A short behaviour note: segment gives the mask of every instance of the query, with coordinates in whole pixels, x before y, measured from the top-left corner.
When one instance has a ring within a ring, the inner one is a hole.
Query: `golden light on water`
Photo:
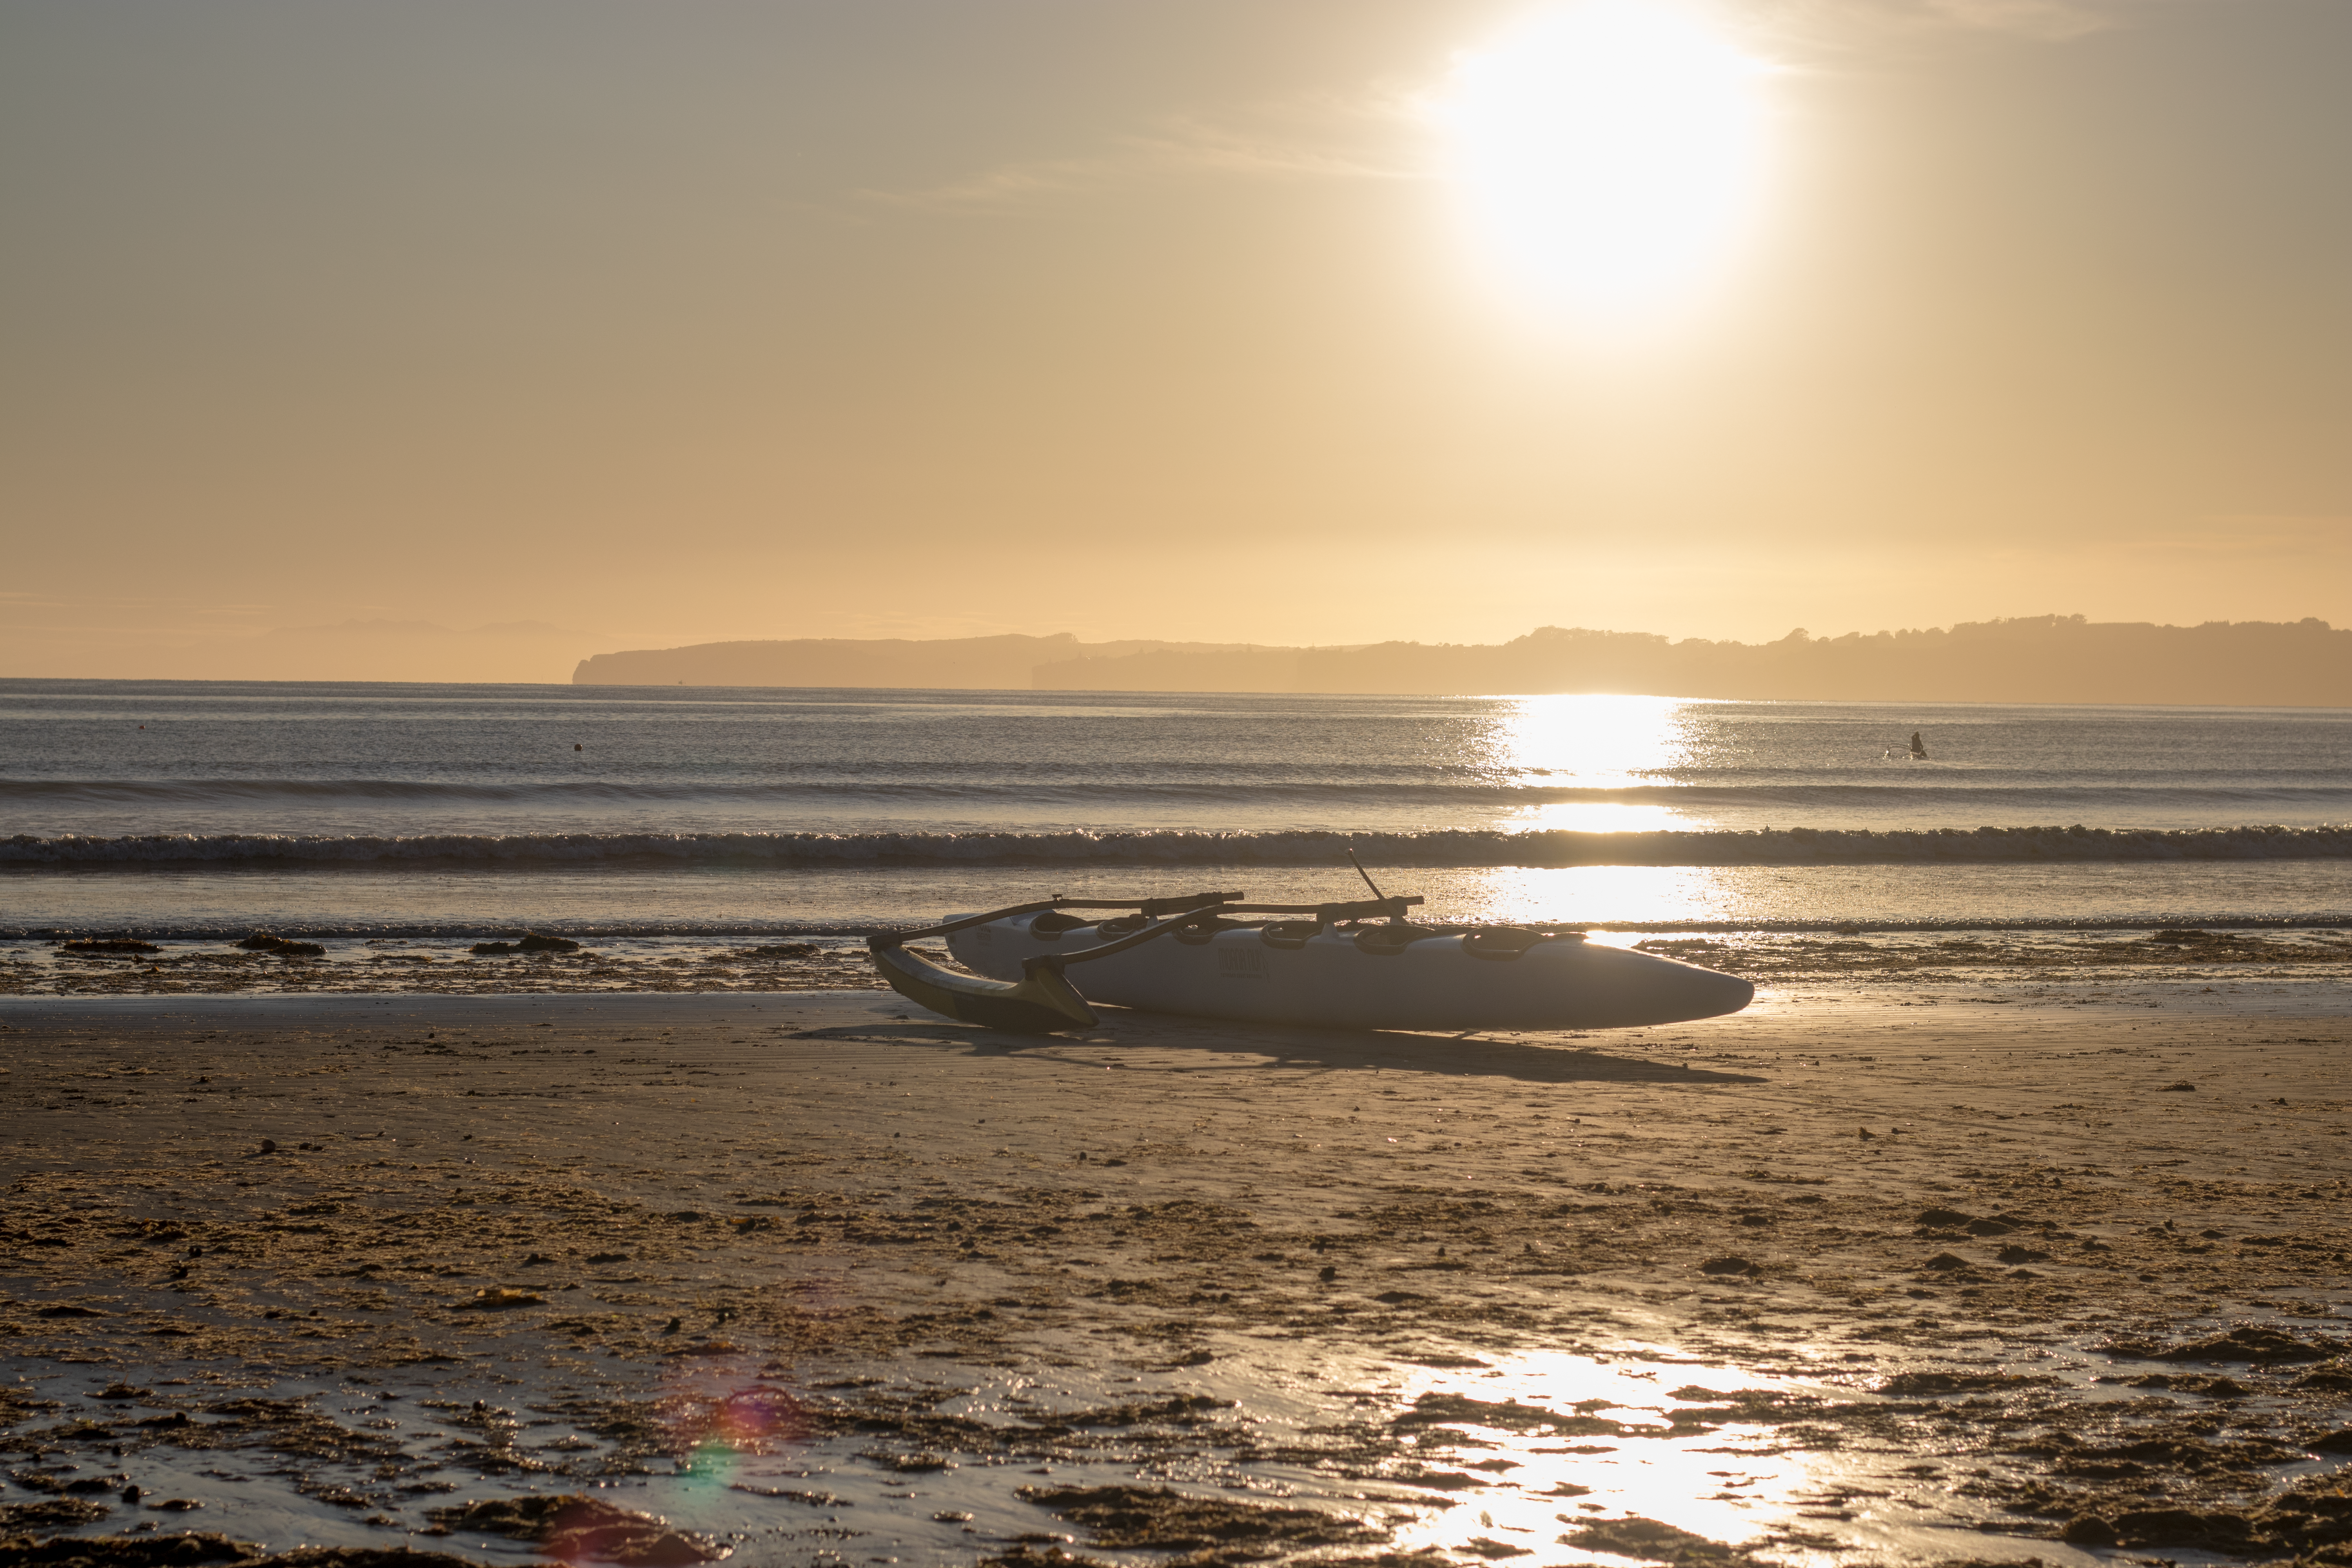
[[[1561,783],[1599,789],[1624,788],[1651,782],[1651,775],[1682,763],[1687,750],[1685,729],[1678,721],[1680,710],[1692,705],[1685,699],[1616,695],[1559,695],[1525,698],[1500,720],[1496,740],[1500,763],[1527,773],[1554,776]]]
[[[1671,770],[1693,764],[1705,742],[1689,711],[1699,705],[1680,699],[1608,695],[1559,695],[1526,698],[1499,718],[1487,739],[1485,763],[1519,785],[1591,791],[1616,791],[1672,784]],[[1680,807],[1660,803],[1568,799],[1538,802],[1512,809],[1504,826],[1509,830],[1638,831],[1700,826]]]
[[[1522,698],[1495,718],[1478,763],[1521,788],[1549,786],[1577,793],[1674,788],[1678,770],[1719,761],[1724,742],[1706,725],[1706,703],[1684,699],[1609,694],[1559,694]],[[1738,901],[1718,868],[1596,865],[1563,868],[1498,868],[1480,872],[1474,902],[1478,919],[1525,921],[1601,919],[1628,923],[1729,918]],[[1501,825],[1507,831],[1613,832],[1703,829],[1716,825],[1703,811],[1664,801],[1568,798],[1513,807]]]
[[[1480,873],[1475,918],[1509,923],[1612,921],[1635,925],[1733,919],[1745,912],[1733,879],[1719,867],[1591,866],[1568,868],[1502,868]],[[1634,932],[1617,946],[1641,940]]]
[[[1571,0],[1538,11],[1484,46],[1461,55],[1435,117],[1446,139],[1447,168],[1487,264],[1517,294],[1576,316],[1620,321],[1645,315],[1685,292],[1722,260],[1755,203],[1766,136],[1760,67],[1711,30],[1699,14],[1673,0]]]
[[[1783,1397],[1834,1394],[1841,1391],[1727,1367],[1704,1367],[1668,1346],[1637,1348],[1643,1359],[1612,1363],[1580,1355],[1540,1352],[1499,1358],[1486,1371],[1425,1373],[1398,1391],[1404,1404],[1436,1395],[1559,1412],[1557,1426],[1481,1426],[1472,1407],[1458,1425],[1466,1446],[1504,1463],[1491,1483],[1458,1509],[1435,1510],[1403,1532],[1399,1546],[1490,1552],[1497,1543],[1539,1563],[1592,1560],[1590,1550],[1559,1553],[1563,1528],[1622,1516],[1660,1521],[1716,1542],[1755,1542],[1780,1529],[1823,1487],[1847,1496],[1859,1486],[1885,1486],[1853,1479],[1871,1472],[1868,1458],[1789,1451],[1771,1429],[1726,1419],[1708,1384]],[[1872,1518],[1861,1527],[1885,1547],[1915,1549],[1931,1544],[1899,1517]],[[1575,1417],[1596,1417],[1609,1432],[1601,1443],[1575,1441]]]
[[[1673,829],[1683,822],[1676,809],[1664,805],[1622,804],[1601,802],[1556,802],[1519,808],[1513,813],[1508,827],[1514,831],[1641,832]]]

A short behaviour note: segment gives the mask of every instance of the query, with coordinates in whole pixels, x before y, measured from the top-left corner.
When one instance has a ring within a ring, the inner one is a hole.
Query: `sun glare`
[[[1461,55],[1435,116],[1446,140],[1448,170],[1488,264],[1517,292],[1550,308],[1605,321],[1635,318],[1684,293],[1723,258],[1754,203],[1763,144],[1762,67],[1743,56],[1678,0],[1570,0],[1539,11],[1483,47]]]

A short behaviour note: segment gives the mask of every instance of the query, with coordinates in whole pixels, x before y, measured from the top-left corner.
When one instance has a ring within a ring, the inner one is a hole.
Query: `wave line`
[[[0,871],[272,867],[390,870],[419,868],[557,868],[622,865],[877,868],[937,866],[1319,867],[1339,864],[1349,845],[1369,863],[1401,868],[1559,868],[1586,866],[1787,866],[2334,859],[2352,858],[2352,823],[2308,827],[2252,826],[2170,830],[2073,826],[1900,830],[1789,828],[1755,831],[1622,832],[1439,830],[1414,833],[1311,830],[1265,832],[1163,831],[428,835],[411,836],[195,835],[14,837],[0,840]]]

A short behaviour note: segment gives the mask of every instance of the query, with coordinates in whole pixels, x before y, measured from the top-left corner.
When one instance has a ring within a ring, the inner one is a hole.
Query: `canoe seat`
[[[1489,927],[1470,931],[1463,937],[1463,951],[1473,957],[1501,962],[1516,960],[1535,945],[1552,938],[1554,933],[1514,927]]]
[[[1355,933],[1354,942],[1359,951],[1376,956],[1391,956],[1402,953],[1411,942],[1431,938],[1444,933],[1409,925],[1397,924],[1366,926]]]
[[[1040,940],[1055,940],[1067,931],[1097,923],[1092,920],[1049,910],[1038,915],[1030,922],[1029,931],[1032,936]]]

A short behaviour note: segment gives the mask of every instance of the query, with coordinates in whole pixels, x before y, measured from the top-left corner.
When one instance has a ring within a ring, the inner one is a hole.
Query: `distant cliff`
[[[2189,628],[2052,616],[1818,639],[1801,629],[1768,645],[1670,639],[1657,635],[1545,627],[1502,645],[1386,644],[1324,648],[1134,641],[1084,644],[1069,634],[931,640],[810,639],[728,643],[600,655],[579,663],[575,684],[1427,694],[1611,692],[1726,699],[2352,707],[2352,634],[2313,618],[2292,624],[2214,622]]]
[[[1155,649],[1207,650],[1222,646],[1135,640],[1087,644],[1067,633],[1039,637],[1012,635],[953,639],[803,639],[709,643],[675,648],[601,654],[580,661],[572,677],[574,685],[623,685],[1029,689],[1039,666],[1093,658],[1114,658]]]
[[[1286,648],[1197,654],[1162,651],[1067,658],[1039,668],[1034,683],[1042,689],[1427,694],[1608,692],[1732,699],[2352,707],[2352,634],[2313,618],[2292,624],[2215,622],[2189,628],[2138,623],[2091,624],[2080,616],[2015,618],[1929,629],[1812,638],[1801,628],[1773,643],[1754,645],[1547,626],[1503,645],[1381,644],[1349,649]]]

